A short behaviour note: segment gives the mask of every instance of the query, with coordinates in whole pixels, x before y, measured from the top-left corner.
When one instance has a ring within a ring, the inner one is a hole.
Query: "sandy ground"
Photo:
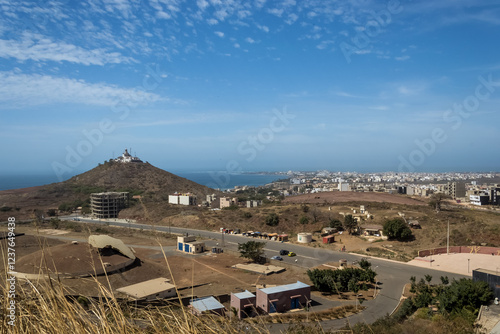
[[[391,203],[409,205],[427,205],[426,200],[419,200],[403,195],[398,195],[385,193],[369,192],[345,192],[335,191],[333,192],[327,192],[308,194],[287,197],[283,202],[286,203],[306,203],[310,204],[323,203],[328,203],[333,204],[338,203],[355,201],[360,202],[370,202]]]
[[[500,272],[500,256],[496,256],[480,254],[462,253],[457,254],[443,254],[430,256],[412,260],[408,264],[416,266],[442,270],[445,271],[471,276],[474,269],[486,269]]]

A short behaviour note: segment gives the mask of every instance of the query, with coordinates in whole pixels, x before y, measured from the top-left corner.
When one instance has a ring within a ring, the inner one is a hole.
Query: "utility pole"
[[[449,231],[450,233],[449,228],[449,219],[448,219],[447,234],[447,255],[449,255],[449,238],[450,234]]]

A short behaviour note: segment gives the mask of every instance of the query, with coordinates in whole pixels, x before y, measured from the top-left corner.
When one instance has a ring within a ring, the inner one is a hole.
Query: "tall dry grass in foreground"
[[[0,324],[1,333],[68,333],[72,334],[89,333],[179,333],[213,333],[217,334],[246,332],[255,333],[270,333],[263,324],[252,324],[233,318],[206,315],[199,317],[190,313],[186,307],[175,306],[155,307],[136,307],[132,304],[118,301],[109,287],[101,283],[94,277],[94,281],[102,299],[90,299],[82,296],[75,300],[69,297],[62,282],[52,274],[52,278],[38,279],[15,279],[15,319],[12,326],[9,308],[11,291],[8,279],[12,276],[7,269],[7,247],[3,241],[0,247],[5,271],[1,273],[0,292],[1,317]],[[39,247],[50,254],[50,249],[45,248],[42,241]],[[40,276],[50,272],[46,266]],[[168,260],[164,253],[165,260],[168,267]],[[47,258],[44,262],[51,261]]]
[[[86,333],[236,333],[248,331],[256,333],[269,333],[262,325],[249,324],[235,319],[223,318],[209,315],[200,317],[194,316],[184,308],[165,307],[143,308],[135,308],[131,306],[119,303],[105,287],[96,281],[103,296],[107,295],[112,297],[98,301],[81,298],[77,301],[73,301],[65,297],[63,287],[59,282],[46,280],[35,284],[26,280],[18,280],[16,286],[16,319],[13,326],[9,324],[9,319],[6,307],[8,292],[2,284],[2,320],[1,324],[2,332],[7,333],[69,333],[73,334]]]

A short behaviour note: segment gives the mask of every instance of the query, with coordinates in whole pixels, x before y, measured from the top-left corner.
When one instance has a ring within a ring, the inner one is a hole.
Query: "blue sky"
[[[499,170],[500,32],[500,6],[497,1],[450,0],[432,1],[208,0],[154,0],[20,1],[0,0],[0,135],[2,140],[0,173],[54,173],[64,178],[89,169],[130,147],[140,158],[166,170],[302,170],[411,171],[482,171]]]

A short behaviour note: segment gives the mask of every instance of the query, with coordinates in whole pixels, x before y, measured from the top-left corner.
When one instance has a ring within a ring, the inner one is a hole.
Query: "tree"
[[[403,220],[399,219],[392,219],[394,220],[389,220],[384,224],[383,228],[383,232],[389,239],[406,240],[412,238],[412,232],[409,226]]]
[[[475,310],[479,309],[481,305],[486,304],[493,298],[493,294],[488,284],[482,281],[474,281],[470,279],[463,278],[459,280],[455,280],[449,285],[445,287],[438,297],[440,310],[450,313],[459,313],[464,308],[469,309],[471,308]]]
[[[50,217],[55,217],[57,214],[57,210],[55,209],[50,209],[47,211],[47,215]]]
[[[266,225],[271,226],[277,226],[279,223],[279,217],[276,213],[272,213],[267,216],[265,221]]]
[[[336,228],[338,232],[343,230],[343,225],[341,221],[337,219],[331,218],[330,217],[329,223],[329,227],[332,228]]]
[[[449,199],[450,199],[450,196],[447,195],[442,193],[435,193],[437,194],[433,194],[430,199],[428,205],[434,208],[435,208],[436,212],[437,212],[441,211],[441,207],[444,200]]]
[[[357,223],[353,216],[351,215],[346,215],[344,218],[344,223],[343,225],[345,230],[348,231],[349,234],[352,234],[353,230],[355,230],[357,227]]]
[[[321,214],[320,212],[321,211],[317,209],[319,208],[313,207],[312,211],[311,209],[310,211],[313,221],[313,223],[317,223],[319,219]]]
[[[359,261],[359,265],[362,269],[366,270],[370,268],[371,267],[371,263],[365,259],[363,258]]]
[[[302,216],[299,221],[301,223],[299,224],[304,224],[304,225],[309,223],[309,219],[305,216]]]
[[[250,241],[247,242],[242,244],[238,244],[238,250],[240,253],[240,257],[247,258],[255,262],[260,262],[264,256],[264,248],[266,243],[264,242]]]

